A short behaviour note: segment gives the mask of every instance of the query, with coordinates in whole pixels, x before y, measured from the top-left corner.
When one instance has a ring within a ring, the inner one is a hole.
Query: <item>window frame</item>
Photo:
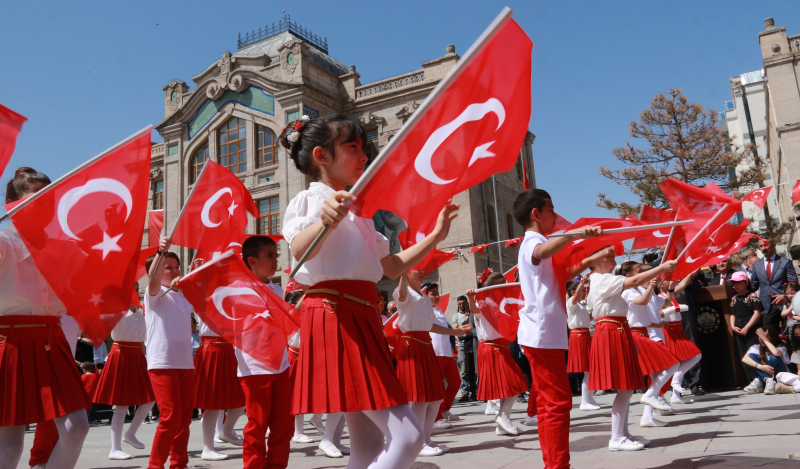
[[[208,162],[210,155],[210,146],[208,141],[206,139],[206,142],[199,146],[192,154],[189,161],[189,184],[195,184],[206,162]],[[201,153],[202,150],[206,153],[202,162],[198,164],[198,157]]]
[[[277,135],[270,127],[259,124],[256,124],[256,160],[255,165],[256,169],[266,168],[272,166],[277,165],[279,161],[278,156],[279,155],[278,148],[278,139]],[[266,135],[268,131],[272,138],[272,144],[268,145],[260,146],[260,139],[262,134]],[[270,162],[264,161],[264,154],[268,148],[271,148],[272,158]]]
[[[281,227],[280,212],[280,194],[274,195],[258,199],[257,204],[259,212],[257,223],[257,233],[263,235],[276,235],[280,234]],[[262,206],[262,202],[269,204],[269,212],[265,214],[261,212]],[[276,211],[272,212],[272,200],[275,200],[276,206]],[[273,225],[273,218],[274,217],[275,222]]]
[[[227,120],[217,129],[217,162],[222,166],[228,169],[235,174],[240,174],[247,171],[247,121],[234,115]],[[232,164],[231,155],[231,146],[236,144],[236,162]],[[238,125],[234,128],[229,128],[229,125],[235,121]],[[235,131],[235,139],[231,139],[228,134]],[[244,131],[244,136],[239,136],[242,130]],[[223,146],[226,151],[223,156]],[[225,162],[222,161],[225,157]],[[225,139],[224,143],[221,141]]]

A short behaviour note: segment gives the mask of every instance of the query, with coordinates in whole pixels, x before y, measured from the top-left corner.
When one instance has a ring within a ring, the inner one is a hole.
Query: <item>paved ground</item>
[[[696,404],[679,407],[679,414],[662,418],[670,422],[670,427],[641,429],[638,424],[643,407],[637,403],[631,407],[631,433],[654,440],[647,450],[628,453],[612,453],[607,450],[610,427],[610,405],[614,395],[597,398],[603,408],[595,413],[573,410],[570,441],[573,468],[664,468],[733,467],[800,468],[800,461],[789,459],[790,453],[800,453],[800,403],[795,395],[747,396],[738,391],[701,396]],[[452,447],[451,453],[435,458],[419,459],[414,468],[518,468],[533,469],[542,467],[536,427],[522,427],[520,421],[524,416],[524,404],[515,404],[513,417],[516,423],[527,431],[517,437],[495,437],[492,419],[483,415],[484,405],[479,403],[455,405],[453,411],[464,418],[451,429],[435,431],[434,440]],[[109,444],[109,426],[92,427],[86,442],[78,468],[117,468],[122,469],[147,467],[148,450],[136,450],[123,443],[123,449],[135,457],[127,461],[111,461],[107,459]],[[344,468],[348,458],[332,459],[324,457],[314,444],[292,445],[289,468]],[[241,467],[241,450],[229,445],[222,445],[221,451],[230,455],[231,459],[220,462],[209,462],[199,459],[201,448],[200,421],[194,421],[191,428],[190,467],[214,468]],[[140,441],[151,443],[156,424],[144,425],[138,434]],[[33,432],[26,434],[26,455],[32,441]],[[320,436],[307,424],[309,436]],[[240,433],[244,423],[244,416],[236,428]]]

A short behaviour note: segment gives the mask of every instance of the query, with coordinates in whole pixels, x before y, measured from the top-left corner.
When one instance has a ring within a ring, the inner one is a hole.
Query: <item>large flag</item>
[[[371,218],[378,209],[388,210],[403,218],[409,226],[407,239],[415,242],[433,230],[438,214],[448,199],[486,179],[491,174],[509,171],[517,161],[527,131],[531,113],[531,59],[532,41],[510,16],[512,12],[507,7],[450,72],[440,82],[406,124],[370,166],[352,189],[352,193],[359,198],[352,209],[361,216]]]
[[[148,127],[117,146],[103,153],[40,191],[12,209],[9,214],[36,265],[72,316],[76,319],[85,335],[95,341],[105,340],[120,317],[129,307],[136,277],[145,220],[150,179],[150,135],[153,127]]]
[[[150,210],[148,213],[148,247],[158,247],[161,239],[164,235],[163,231],[164,227],[164,209],[160,210]]]
[[[511,341],[515,340],[519,324],[519,311],[524,305],[524,300],[519,282],[482,288],[475,291],[477,304],[483,319],[507,340]]]
[[[641,233],[633,240],[632,249],[636,250],[662,246],[666,244],[671,230],[670,227],[658,230],[654,230],[650,232]],[[665,210],[656,209],[643,203],[639,219],[648,222],[657,223],[672,222],[675,218],[675,213]]]
[[[421,270],[424,276],[429,275],[440,267],[456,258],[458,254],[458,250],[448,251],[443,251],[435,249],[433,251],[423,258],[423,260],[418,263],[413,270]]]
[[[704,240],[708,240],[715,231],[725,223],[726,219],[719,215],[722,211],[693,212],[691,207],[680,207],[677,212],[676,217],[678,221],[694,220],[692,223],[673,227],[672,233],[663,256],[663,261],[678,259],[682,253],[695,244],[704,244]],[[725,209],[726,212],[731,209]]]
[[[686,254],[679,261],[677,268],[672,272],[667,275],[666,280],[678,280],[688,275],[699,268],[718,263],[720,253],[727,253],[734,249],[734,247],[744,232],[750,221],[745,219],[740,225],[734,225],[726,223],[717,228],[708,238],[703,237],[704,242],[695,242],[686,250]]]
[[[658,184],[673,209],[677,210],[681,207],[692,206],[694,212],[717,211],[727,205],[733,214],[741,211],[741,201],[725,193],[718,187],[716,183],[712,182],[703,187],[694,186],[671,178],[667,178]]]
[[[173,244],[185,247],[210,251],[224,251],[232,241],[238,240],[239,236],[244,233],[248,223],[247,212],[258,217],[258,209],[249,191],[236,176],[226,168],[212,161],[207,161],[179,216],[171,236]]]
[[[709,265],[720,262],[722,260],[732,255],[737,252],[745,246],[753,237],[760,238],[757,234],[744,231],[740,236],[735,242],[735,243],[726,250],[723,249],[718,255],[713,258],[713,262],[709,261]]]
[[[401,332],[398,327],[397,320],[399,319],[399,315],[396,311],[386,322],[383,327],[384,327],[384,332],[388,344],[391,348],[395,348],[399,339]]]
[[[767,202],[767,200],[774,186],[767,186],[769,187],[759,188],[754,190],[745,195],[742,199],[742,201],[748,201],[753,203],[761,209],[763,209]]]
[[[281,235],[272,235],[250,234],[241,234],[229,243],[225,250],[233,250],[237,255],[241,255],[244,242],[251,237],[268,237],[277,243],[285,238]],[[195,258],[204,260],[206,262],[220,257],[225,251],[216,250],[214,251],[210,250],[198,249],[195,254]],[[291,269],[285,273],[290,274]]]
[[[27,118],[1,105],[0,106],[0,174],[2,174],[11,158],[15,148],[17,137],[21,130],[22,126],[27,120]]]
[[[223,255],[191,272],[178,282],[183,294],[206,325],[240,350],[271,369],[279,369],[286,353],[287,339],[299,329],[299,312],[274,293],[245,266],[240,256],[229,250]]]

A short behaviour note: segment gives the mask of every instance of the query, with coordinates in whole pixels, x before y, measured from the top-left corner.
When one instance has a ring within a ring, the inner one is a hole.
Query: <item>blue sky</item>
[[[157,124],[163,117],[163,86],[174,78],[189,82],[228,50],[235,52],[237,35],[278,20],[284,7],[294,20],[329,40],[330,54],[346,64],[356,64],[363,84],[420,68],[421,62],[443,56],[446,44],[454,44],[461,55],[506,4],[516,12],[514,17],[533,40],[533,112],[530,128],[537,136],[533,151],[538,185],[552,193],[557,210],[567,218],[614,215],[595,206],[597,192],[607,192],[611,198],[632,200],[627,190],[599,176],[598,166],[617,166],[610,150],[628,141],[628,124],[647,107],[654,94],[679,86],[691,100],[719,110],[730,97],[729,77],[762,68],[758,37],[765,17],[771,17],[791,35],[800,33],[800,2],[704,2],[606,1],[602,2],[480,1],[447,1],[357,2],[309,0],[302,2],[249,1],[225,2],[106,2],[87,0],[79,2],[7,2],[0,23],[0,103],[29,117],[3,181],[20,165],[34,166],[54,179],[150,123]]]

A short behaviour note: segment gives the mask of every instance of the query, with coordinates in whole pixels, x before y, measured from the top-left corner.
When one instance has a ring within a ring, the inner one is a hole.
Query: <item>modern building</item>
[[[791,198],[792,188],[800,177],[800,34],[787,36],[786,27],[776,27],[773,18],[766,18],[765,23],[765,30],[759,33],[759,39],[763,60],[765,99],[766,136],[764,140],[765,152],[771,167],[775,187],[773,191],[776,197],[780,220],[794,224],[787,245],[799,244],[796,217],[800,215],[800,206],[793,206]]]
[[[422,68],[372,83],[361,83],[355,64],[347,66],[329,55],[328,42],[285,16],[281,21],[238,38],[236,52],[222,52],[221,58],[193,78],[193,88],[183,81],[171,81],[164,88],[164,120],[155,127],[165,142],[152,146],[152,209],[165,209],[165,227],[172,226],[205,162],[212,159],[234,172],[251,192],[261,214],[249,227],[249,233],[280,234],[282,213],[294,195],[308,186],[309,180],[297,171],[277,142],[277,137],[287,124],[305,114],[312,117],[337,112],[358,120],[368,133],[367,156],[374,157],[400,129],[425,98],[459,59],[454,46],[447,46],[443,56],[422,63]],[[458,195],[455,201],[461,204],[461,215],[456,220],[447,240],[440,245],[440,249],[464,248],[460,256],[429,276],[442,284],[442,292],[452,292],[449,313],[455,312],[455,298],[469,288],[474,288],[476,275],[490,265],[496,269],[508,270],[517,263],[514,248],[492,247],[478,257],[468,251],[472,245],[522,236],[523,232],[511,215],[511,205],[522,184],[524,166],[531,184],[535,184],[532,152],[533,134],[528,134],[516,167]],[[280,269],[290,266],[288,247],[280,242]],[[389,292],[394,285],[385,278],[379,287]],[[186,264],[192,253],[182,248],[182,259]],[[282,273],[277,283],[284,283],[288,277]]]

